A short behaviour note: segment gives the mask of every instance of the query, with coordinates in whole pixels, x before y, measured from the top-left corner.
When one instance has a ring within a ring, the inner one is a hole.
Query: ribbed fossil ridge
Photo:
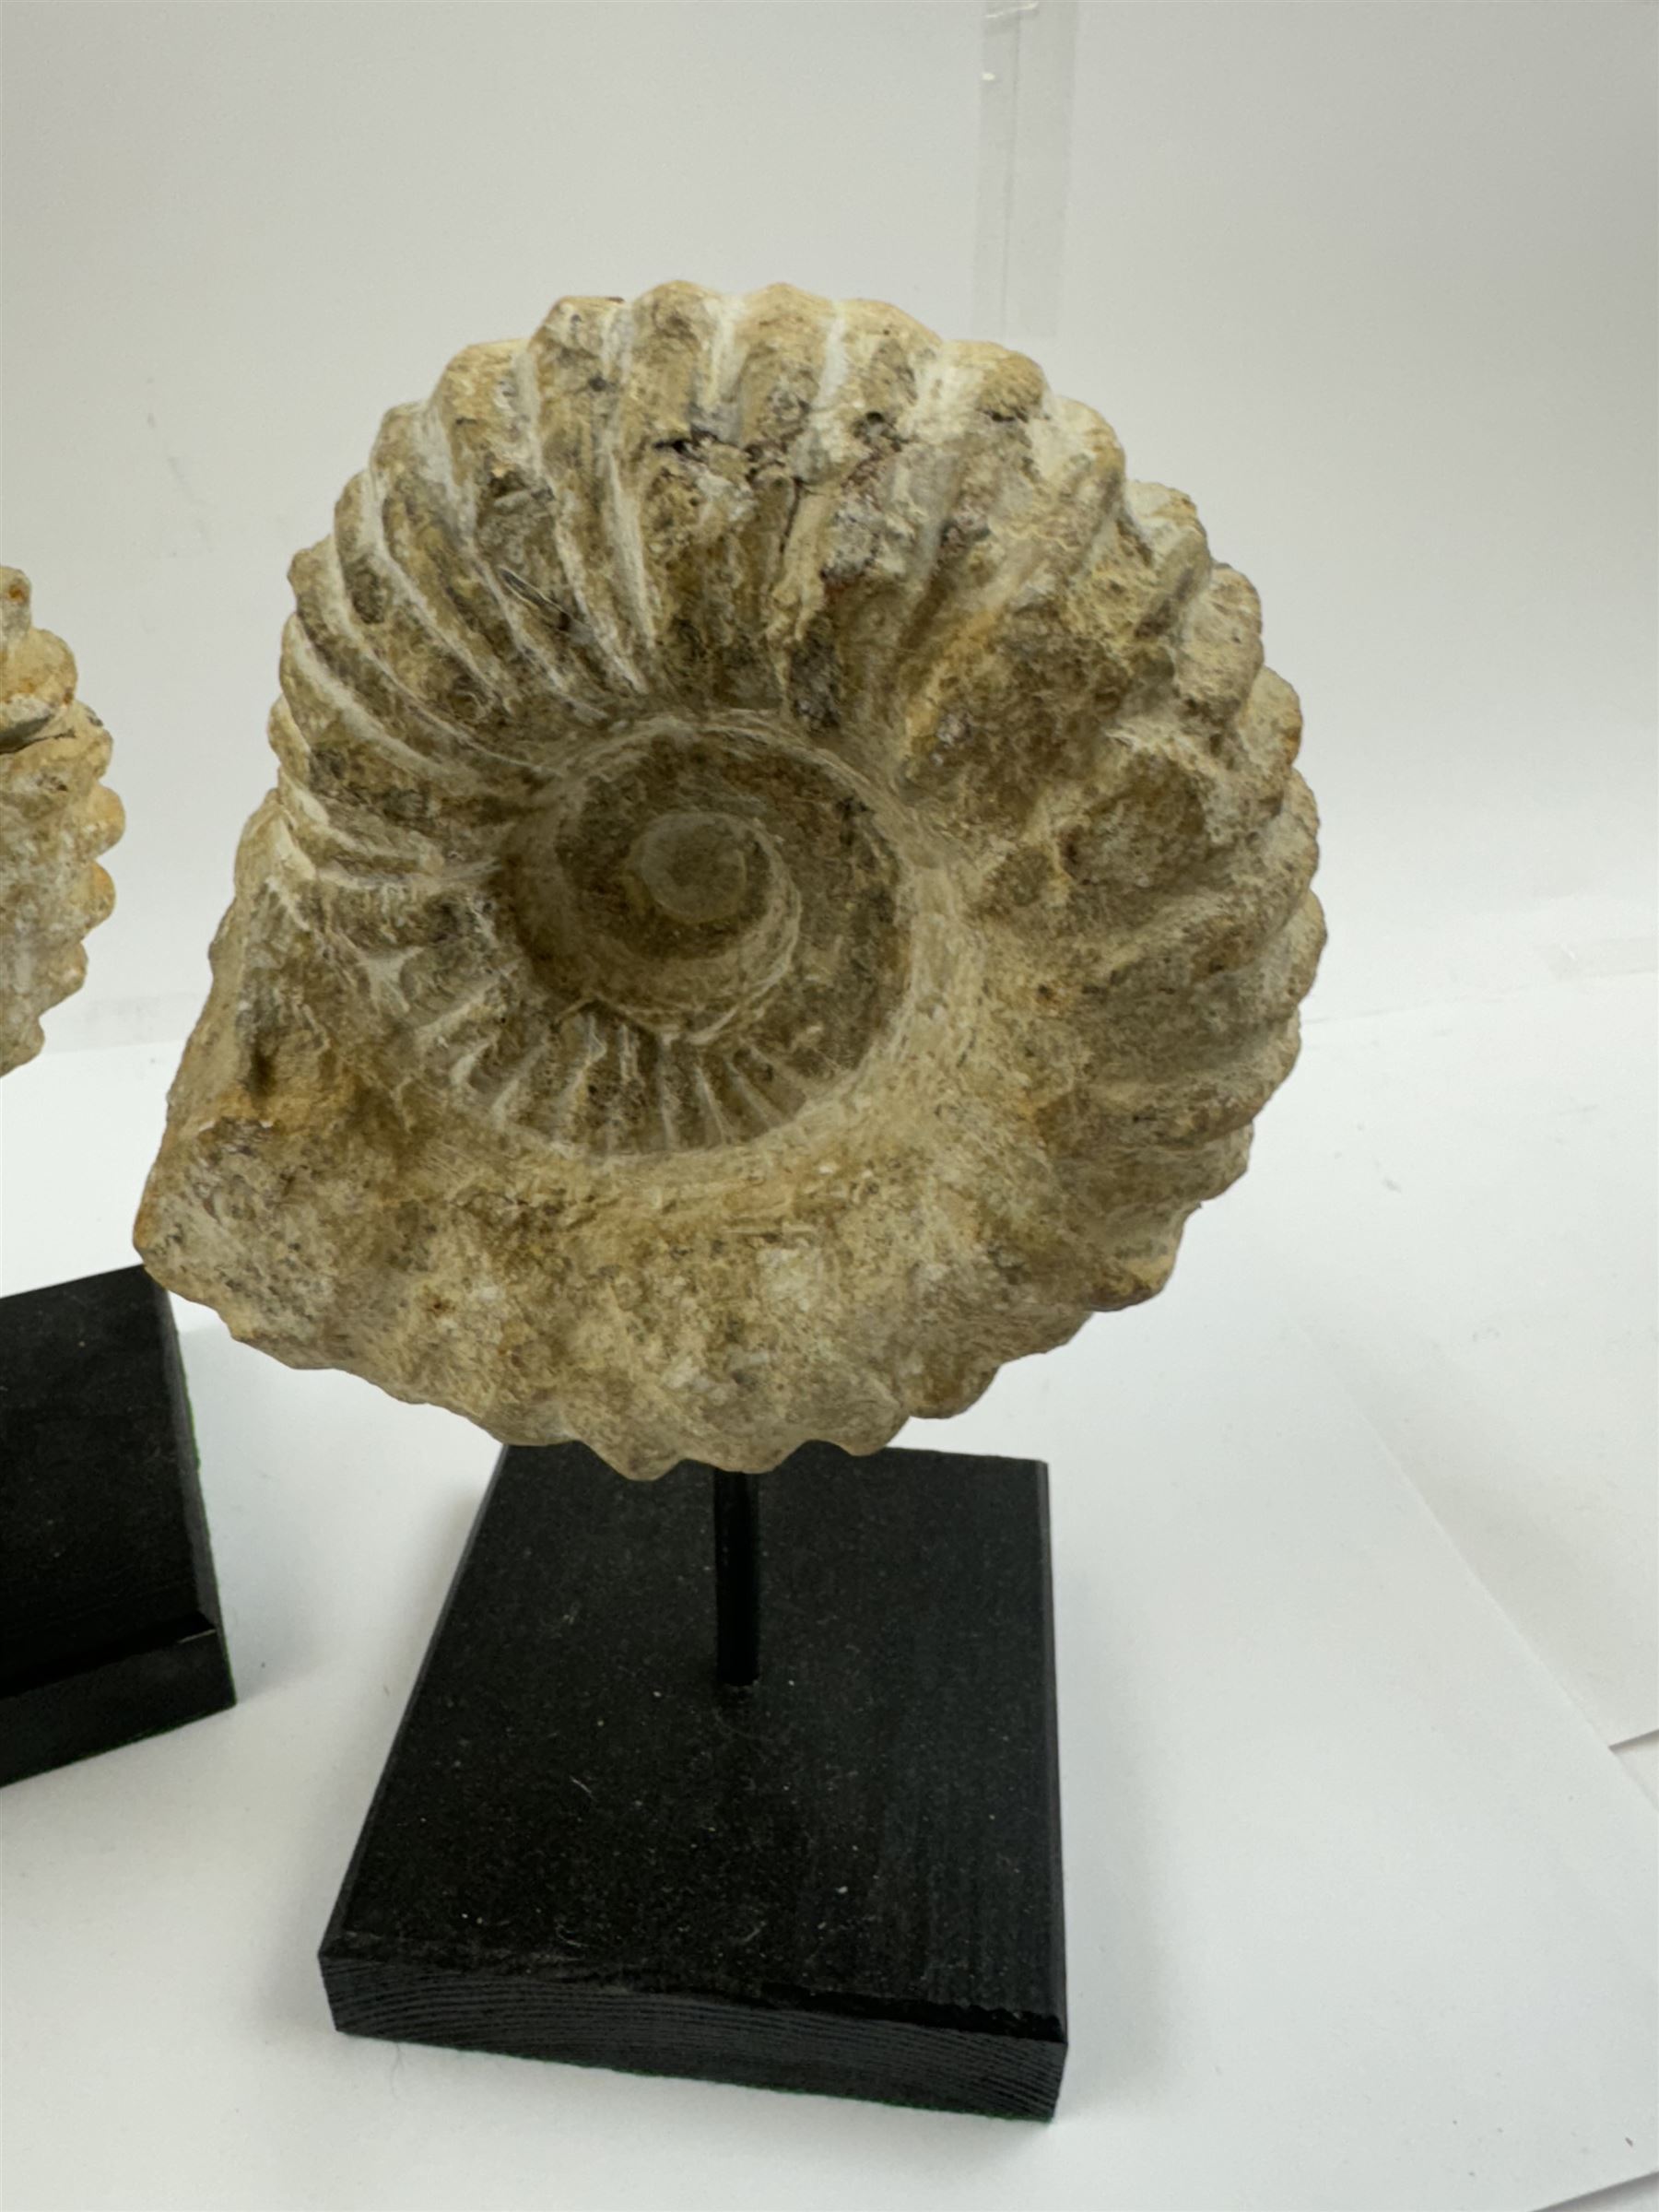
[[[79,988],[87,970],[82,940],[112,911],[113,885],[95,858],[119,838],[124,824],[120,802],[99,781],[110,760],[110,736],[96,715],[76,699],[76,661],[61,639],[32,626],[29,582],[20,571],[0,567],[0,1077],[35,1056],[43,1045],[41,1015]]]
[[[1253,1116],[1288,1068],[1322,936],[1295,695],[1263,665],[1255,594],[1209,552],[1184,497],[1125,480],[1113,433],[1015,353],[941,339],[891,308],[773,288],[736,299],[670,284],[634,300],[562,300],[529,340],[463,352],[425,403],[392,411],[326,541],[299,558],[272,734],[279,779],[245,834],[207,1009],[184,1058],[138,1233],[154,1272],[284,1359],[359,1371],[400,1395],[449,1404],[516,1441],[579,1436],[630,1475],[691,1457],[764,1467],[809,1437],[875,1449],[912,1413],[946,1414],[971,1401],[1003,1360],[1063,1340],[1091,1310],[1144,1299],[1168,1276],[1184,1218],[1242,1171]]]

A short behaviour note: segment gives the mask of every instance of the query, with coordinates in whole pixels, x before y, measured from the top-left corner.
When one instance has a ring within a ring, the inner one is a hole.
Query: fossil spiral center
[[[742,910],[755,859],[761,856],[754,831],[733,818],[712,812],[684,811],[661,816],[640,833],[630,849],[628,865],[634,877],[658,911],[671,922],[693,926],[728,922]]]
[[[788,1120],[853,1077],[893,1018],[906,992],[911,950],[900,860],[869,798],[841,771],[765,728],[704,728],[662,718],[597,744],[514,832],[500,885],[503,910],[535,981],[499,1053],[516,1115],[582,1150],[690,1149],[740,1143]],[[494,1059],[480,1065],[475,1082],[494,1080]]]

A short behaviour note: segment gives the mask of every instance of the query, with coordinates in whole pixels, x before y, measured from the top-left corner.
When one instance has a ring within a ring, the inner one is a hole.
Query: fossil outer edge
[[[64,641],[32,625],[29,583],[21,571],[0,567],[0,1077],[36,1056],[43,1044],[41,1016],[80,987],[87,969],[82,939],[112,910],[114,887],[95,858],[117,841],[124,826],[121,802],[99,782],[112,755],[109,735],[97,716],[76,698],[76,664]]]
[[[393,409],[324,543],[299,556],[271,734],[278,781],[245,830],[206,1007],[183,1058],[136,1231],[151,1271],[284,1361],[349,1369],[402,1397],[447,1405],[512,1442],[581,1438],[628,1476],[653,1476],[685,1457],[764,1469],[807,1438],[873,1451],[913,1414],[947,1416],[980,1394],[1002,1361],[1063,1342],[1091,1312],[1145,1300],[1166,1280],[1184,1219],[1243,1171],[1253,1115],[1288,1072],[1323,936],[1296,695],[1263,665],[1255,593],[1216,561],[1183,495],[1126,480],[1113,432],[1013,352],[941,339],[891,307],[775,288],[733,298],[675,283],[631,300],[562,299],[530,339],[462,352],[425,403]]]

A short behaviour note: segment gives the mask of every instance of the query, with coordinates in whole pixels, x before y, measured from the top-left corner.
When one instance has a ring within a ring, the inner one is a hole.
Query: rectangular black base
[[[10,1783],[172,1727],[229,1706],[235,1699],[223,1639],[189,1409],[171,1309],[161,1289],[135,1266],[0,1300],[0,1783]]]
[[[1045,1469],[1034,1463],[897,1450],[858,1459],[811,1445],[759,1481],[761,1677],[753,1689],[722,1689],[715,1681],[711,1474],[687,1464],[652,1486],[625,1483],[580,1445],[503,1453],[394,1747],[321,1951],[335,2026],[359,2034],[1012,2117],[1048,2117],[1066,2055],[1058,1789]]]

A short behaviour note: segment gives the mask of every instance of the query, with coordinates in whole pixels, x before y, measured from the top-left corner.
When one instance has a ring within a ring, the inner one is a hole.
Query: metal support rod
[[[739,1688],[754,1685],[759,1672],[759,1576],[758,1545],[759,1477],[716,1469],[712,1470],[717,1627],[717,1678],[724,1685]]]

